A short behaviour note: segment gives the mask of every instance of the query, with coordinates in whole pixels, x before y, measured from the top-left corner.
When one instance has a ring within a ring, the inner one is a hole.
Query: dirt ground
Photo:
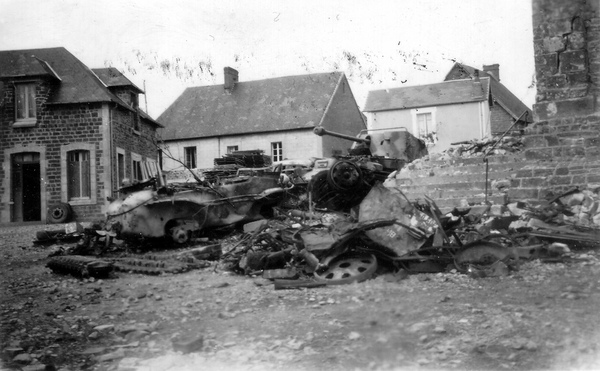
[[[362,283],[305,289],[275,290],[271,282],[260,277],[248,277],[217,270],[213,266],[184,273],[153,276],[118,272],[106,280],[82,279],[54,273],[45,266],[53,246],[33,245],[36,231],[54,227],[40,225],[0,227],[1,341],[2,369],[15,370],[103,370],[391,370],[433,369],[438,370],[561,370],[600,369],[600,253],[593,249],[573,251],[572,258],[562,263],[524,262],[518,271],[506,277],[477,279],[458,273],[417,274],[403,278],[384,273]]]

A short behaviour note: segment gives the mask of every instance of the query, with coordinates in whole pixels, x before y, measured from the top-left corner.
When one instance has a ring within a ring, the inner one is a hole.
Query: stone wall
[[[548,198],[575,187],[584,188],[597,188],[600,184],[600,113],[598,103],[598,84],[600,80],[600,20],[598,10],[598,1],[580,0],[533,0],[533,20],[537,89],[536,102],[533,107],[535,123],[527,128],[524,142],[527,165],[519,171],[513,182],[513,187],[509,195],[515,198]]]

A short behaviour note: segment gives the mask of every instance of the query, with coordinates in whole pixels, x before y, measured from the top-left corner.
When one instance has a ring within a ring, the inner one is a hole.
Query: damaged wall
[[[532,198],[545,198],[577,186],[581,188],[594,188],[600,185],[600,116],[598,101],[600,74],[600,22],[598,1],[575,0],[566,2],[559,0],[533,0],[533,22],[537,91],[536,102],[533,107],[535,123],[527,128],[524,142],[527,165],[518,172],[509,195],[517,199]]]

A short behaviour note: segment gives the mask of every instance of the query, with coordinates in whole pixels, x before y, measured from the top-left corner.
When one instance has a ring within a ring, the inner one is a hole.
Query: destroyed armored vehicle
[[[314,133],[319,136],[328,135],[350,140],[354,142],[347,156],[339,156],[335,162],[325,171],[320,172],[311,178],[308,188],[311,197],[316,206],[333,210],[345,211],[359,204],[373,186],[378,182],[383,182],[392,172],[400,170],[404,165],[428,154],[425,143],[407,131],[402,129],[371,131],[373,132],[362,131],[355,137],[328,131],[321,127],[314,127]]]
[[[206,182],[160,185],[154,180],[120,189],[121,196],[109,205],[107,211],[107,225],[116,232],[119,238],[152,238],[169,237],[177,243],[186,243],[195,233],[207,228],[223,226],[260,219],[264,217],[263,213],[270,211],[264,208],[276,204],[283,197],[285,190],[280,185],[280,174],[266,172],[259,176],[240,176],[226,179],[216,185]]]

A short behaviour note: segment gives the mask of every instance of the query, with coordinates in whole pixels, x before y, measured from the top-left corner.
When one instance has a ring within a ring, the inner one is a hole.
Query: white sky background
[[[90,68],[114,66],[142,89],[145,82],[148,111],[156,119],[187,87],[223,84],[223,67],[229,66],[238,70],[242,81],[339,70],[346,73],[360,108],[369,90],[441,82],[455,60],[481,69],[483,64],[499,63],[501,82],[530,107],[535,99],[533,44],[530,0],[297,0],[170,0],[119,0],[99,1],[55,0],[0,0],[0,50],[40,48],[63,46]],[[139,104],[146,106],[142,97]]]

